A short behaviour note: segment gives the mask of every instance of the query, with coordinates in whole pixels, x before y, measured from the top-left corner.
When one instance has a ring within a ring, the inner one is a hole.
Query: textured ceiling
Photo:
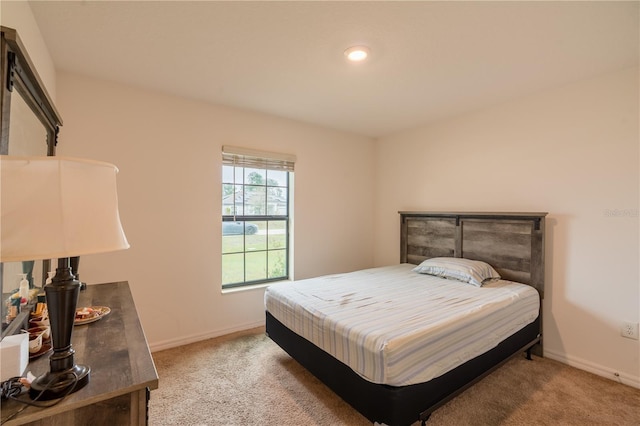
[[[199,1],[76,2],[30,1],[31,7],[57,68],[204,101],[253,110],[373,137],[386,135],[458,114],[639,63],[639,2],[341,2]],[[365,44],[372,50],[370,60],[362,64],[347,64],[342,51],[354,44]]]

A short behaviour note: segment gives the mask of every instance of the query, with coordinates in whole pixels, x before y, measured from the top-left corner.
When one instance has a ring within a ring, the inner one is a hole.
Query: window
[[[222,184],[222,288],[230,288],[285,279],[289,278],[290,183],[292,178],[294,160],[293,156],[253,151],[235,147],[223,146]]]

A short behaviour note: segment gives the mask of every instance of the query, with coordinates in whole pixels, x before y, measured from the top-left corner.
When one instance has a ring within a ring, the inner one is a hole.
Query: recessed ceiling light
[[[360,62],[364,60],[368,57],[370,51],[368,47],[364,46],[354,46],[346,49],[344,53],[348,60],[355,62]]]

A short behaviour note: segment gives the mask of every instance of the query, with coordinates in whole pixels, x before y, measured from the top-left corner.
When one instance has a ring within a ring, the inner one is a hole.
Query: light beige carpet
[[[367,420],[322,384],[264,335],[264,329],[255,329],[152,354],[161,380],[159,389],[152,391],[149,414],[149,425],[370,425]],[[611,381],[548,359],[538,358],[528,361],[522,357],[515,357],[500,368],[433,413],[427,426],[453,425],[640,425],[640,390]]]

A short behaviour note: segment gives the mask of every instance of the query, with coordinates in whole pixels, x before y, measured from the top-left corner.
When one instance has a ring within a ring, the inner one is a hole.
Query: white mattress
[[[416,265],[402,264],[278,284],[267,287],[265,294],[265,307],[272,315],[290,329],[341,361],[367,380],[375,383],[400,386],[425,382],[439,376],[490,349],[537,318],[539,311],[539,296],[535,289],[527,285],[501,280],[479,288],[460,282],[417,273],[410,270]]]

